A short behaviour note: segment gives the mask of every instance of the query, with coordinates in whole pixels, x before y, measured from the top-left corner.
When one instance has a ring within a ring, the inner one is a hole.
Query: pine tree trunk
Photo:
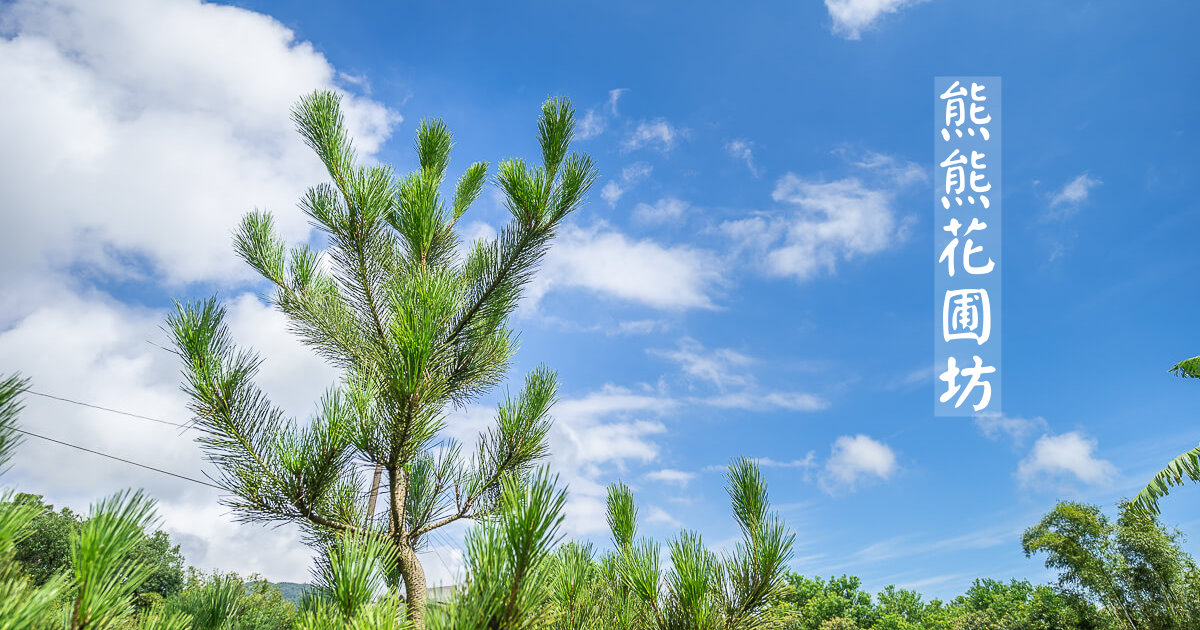
[[[401,576],[404,583],[406,596],[406,615],[414,630],[425,630],[425,620],[424,615],[427,595],[426,588],[426,577],[422,566],[413,548],[406,546],[401,549],[399,556],[399,567]]]

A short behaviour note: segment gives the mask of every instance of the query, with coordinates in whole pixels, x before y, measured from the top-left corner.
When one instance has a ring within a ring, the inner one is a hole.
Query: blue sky
[[[157,329],[170,299],[217,293],[230,302],[238,337],[267,354],[266,387],[300,416],[332,378],[286,338],[281,321],[255,295],[264,291],[235,260],[227,241],[241,211],[272,209],[293,241],[310,238],[293,200],[321,174],[287,126],[286,110],[296,95],[320,86],[345,91],[364,157],[412,169],[414,125],[424,117],[442,117],[456,136],[452,167],[534,154],[537,106],[549,95],[571,97],[581,120],[576,148],[594,157],[602,175],[587,204],[566,227],[514,323],[522,335],[514,377],[542,361],[557,369],[563,384],[552,462],[572,487],[569,527],[578,537],[606,540],[598,504],[604,485],[621,478],[635,487],[647,533],[663,538],[686,526],[721,546],[737,534],[721,487],[720,467],[738,455],[761,458],[775,504],[798,534],[795,570],[808,574],[858,574],[872,590],[893,582],[946,598],[979,576],[1049,579],[1039,560],[1022,557],[1019,533],[1061,498],[1111,504],[1134,493],[1166,460],[1200,440],[1193,414],[1198,386],[1166,375],[1165,368],[1200,351],[1195,325],[1198,207],[1190,186],[1200,164],[1192,149],[1199,89],[1190,34],[1200,9],[1186,2],[1084,3],[839,0],[654,8],[642,3],[518,3],[467,9],[436,4],[116,2],[100,9],[63,1],[3,6],[0,79],[16,88],[3,107],[5,235],[0,236],[0,371],[24,370],[40,391],[156,417],[186,419],[186,410]],[[1004,83],[1003,414],[984,419],[934,417],[932,412],[933,162],[930,120],[933,76],[1000,75]],[[308,557],[289,550],[289,536],[231,524],[208,490],[30,443],[7,482],[76,506],[122,485],[144,485],[161,497],[165,522],[197,563],[302,580]],[[49,400],[31,400],[26,425],[188,475],[204,465],[186,437]],[[463,221],[468,236],[485,236],[506,218],[496,196],[487,193]],[[1164,503],[1164,518],[1191,533],[1200,528],[1200,503],[1184,488]],[[469,440],[495,400],[461,411],[451,433]],[[458,532],[450,532],[428,561],[454,573]]]

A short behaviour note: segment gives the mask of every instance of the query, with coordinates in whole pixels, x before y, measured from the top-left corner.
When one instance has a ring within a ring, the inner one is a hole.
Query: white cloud
[[[901,9],[918,3],[923,0],[825,0],[825,4],[830,15],[833,20],[833,32],[854,41],[860,39],[862,31],[870,29],[880,18],[886,14],[895,13]]]
[[[726,143],[726,149],[731,156],[737,159],[743,160],[750,171],[755,177],[760,176],[760,171],[756,166],[754,161],[752,147],[753,143],[744,139],[736,139]]]
[[[660,469],[646,474],[644,477],[649,480],[686,487],[691,480],[695,478],[695,473],[672,469]]]
[[[1059,435],[1044,435],[1037,440],[1028,456],[1019,463],[1017,477],[1023,482],[1031,482],[1041,479],[1051,479],[1065,475],[1070,475],[1082,482],[1090,484],[1104,484],[1109,482],[1116,473],[1116,468],[1109,461],[1096,458],[1097,440],[1088,438],[1079,432],[1071,432]]]
[[[744,250],[752,251],[760,260],[766,271],[772,275],[793,277],[801,281],[810,279],[822,272],[834,273],[838,261],[878,253],[905,238],[910,220],[897,218],[894,198],[902,188],[918,180],[914,169],[888,158],[872,157],[867,161],[858,162],[854,165],[868,170],[873,184],[856,177],[831,180],[806,179],[789,172],[778,180],[772,195],[774,201],[795,208],[791,213],[765,213],[721,224],[721,230]]]
[[[652,506],[648,511],[646,518],[646,523],[653,524],[664,525],[676,528],[682,527],[682,523],[659,506]]]
[[[189,420],[176,357],[154,345],[168,345],[161,328],[166,312],[122,304],[66,275],[136,281],[147,294],[196,282],[231,288],[252,275],[232,252],[230,235],[243,213],[256,207],[275,210],[282,235],[293,242],[307,240],[311,230],[294,205],[306,187],[328,177],[292,128],[288,113],[298,96],[318,88],[336,88],[339,74],[320,53],[272,18],[243,9],[193,1],[116,0],[105,2],[50,0],[11,2],[0,9],[0,80],[15,97],[0,102],[0,136],[6,149],[0,159],[0,205],[8,209],[0,241],[0,372],[23,371],[38,391],[175,422]],[[275,580],[307,581],[311,555],[294,528],[269,529],[235,523],[216,490],[31,438],[19,450],[7,482],[77,509],[122,487],[141,487],[158,499],[164,527],[184,548],[188,561],[199,567],[261,573]],[[175,428],[30,395],[21,422],[28,430],[199,479],[207,466],[191,435]],[[251,295],[232,292],[228,317],[234,339],[264,352],[259,383],[287,412],[304,417],[337,374],[289,336],[280,316]],[[361,156],[369,162],[400,119],[396,113],[366,98],[344,94],[345,113]]]
[[[893,450],[887,445],[862,434],[852,436],[842,436],[837,438],[831,448],[831,454],[825,465],[821,481],[827,491],[843,488],[853,489],[862,482],[873,480],[888,480],[898,469],[897,459]]]
[[[717,408],[734,409],[739,409],[751,411],[765,411],[777,409],[808,412],[819,411],[829,408],[830,404],[828,400],[818,395],[804,392],[759,392],[744,391],[733,393],[728,393],[702,399],[703,403]]]
[[[731,349],[717,349],[709,351],[697,340],[686,337],[679,341],[678,349],[672,350],[649,349],[648,353],[666,358],[678,364],[685,374],[702,381],[706,381],[721,389],[731,386],[746,385],[753,380],[746,369],[755,362],[751,357]]]
[[[1052,214],[1059,217],[1067,216],[1077,210],[1080,205],[1086,202],[1092,189],[1102,184],[1101,180],[1090,177],[1086,172],[1076,177],[1066,184],[1060,190],[1053,194],[1050,200],[1050,207],[1057,210]]]
[[[554,425],[551,435],[552,466],[570,487],[566,516],[568,529],[575,534],[601,533],[607,530],[605,519],[606,480],[611,479],[613,471],[622,472],[631,464],[647,465],[658,459],[659,447],[652,439],[666,432],[666,428],[658,418],[676,407],[675,401],[662,397],[635,393],[623,388],[610,385],[581,398],[563,400],[553,408]]]
[[[618,102],[623,94],[628,91],[628,88],[617,88],[609,91],[609,96],[608,105],[611,115],[615,117],[619,116],[618,107]]]
[[[640,203],[635,206],[633,213],[633,219],[643,223],[661,223],[678,221],[683,218],[684,214],[691,206],[688,202],[672,197],[666,197],[652,204]]]
[[[623,142],[623,149],[627,151],[637,150],[646,147],[653,147],[665,153],[671,150],[682,135],[682,131],[664,119],[660,118],[639,123]]]
[[[569,486],[568,502],[565,514],[567,527],[574,536],[606,531],[605,514],[606,485],[605,481],[635,465],[646,466],[657,460],[660,449],[654,439],[667,431],[660,417],[676,408],[677,402],[665,397],[635,392],[615,385],[607,385],[582,397],[561,399],[552,409],[553,425],[549,436],[550,450],[549,464],[552,470],[560,475],[560,483]],[[495,410],[479,405],[473,405],[450,415],[444,434],[464,444],[463,451],[471,453],[481,431],[494,424]]]
[[[1025,418],[1006,416],[997,412],[985,412],[975,416],[974,422],[986,438],[995,440],[1002,435],[1007,435],[1015,444],[1020,444],[1033,434],[1045,430],[1048,424],[1043,417]]]
[[[587,139],[598,136],[606,130],[609,116],[615,118],[619,117],[618,104],[621,97],[629,89],[623,88],[609,90],[607,102],[603,106],[599,105],[589,108],[577,127],[576,134],[579,139]]]
[[[806,455],[804,459],[791,460],[785,461],[775,460],[771,458],[754,458],[755,463],[759,466],[765,468],[800,468],[807,469],[815,466],[816,455],[815,451],[809,451]]]
[[[749,411],[768,411],[780,409],[792,411],[819,411],[829,407],[829,402],[820,396],[804,392],[764,391],[750,370],[757,361],[753,358],[735,350],[726,348],[708,350],[698,341],[689,337],[685,337],[679,340],[677,348],[672,350],[648,349],[649,354],[666,358],[678,364],[683,373],[693,380],[713,385],[719,393],[715,395],[692,398],[691,402],[723,409],[737,409]]]
[[[672,197],[665,197],[652,204],[642,203],[634,206],[634,220],[643,223],[665,223],[677,221],[683,218],[684,212],[691,208],[691,204],[683,200]]]
[[[529,286],[529,303],[535,306],[545,294],[556,289],[579,288],[617,299],[643,304],[655,308],[673,310],[696,308],[715,308],[711,297],[721,280],[719,263],[711,253],[685,245],[667,246],[648,239],[634,240],[621,233],[602,225],[590,229],[571,226],[565,227],[547,255],[542,269]]]
[[[0,374],[19,370],[31,379],[34,391],[178,423],[189,421],[187,401],[180,389],[180,366],[175,356],[159,347],[169,344],[160,328],[166,313],[126,306],[102,296],[81,297],[62,291],[0,333]],[[311,554],[294,527],[272,529],[235,523],[228,510],[217,503],[219,492],[212,489],[30,437],[17,452],[7,484],[45,495],[50,502],[84,510],[90,502],[124,487],[141,487],[158,500],[164,528],[182,545],[188,562],[199,567],[262,573],[273,579],[306,580]],[[30,395],[19,423],[29,431],[202,480],[202,470],[211,470],[193,439],[195,434],[172,427]],[[338,380],[337,372],[323,363],[289,334],[280,315],[247,293],[228,302],[228,319],[235,342],[261,351],[264,360],[257,383],[288,413],[305,418],[324,389]]]
[[[577,138],[583,140],[589,139],[598,136],[605,130],[606,124],[606,120],[603,114],[599,113],[596,108],[591,108],[586,113],[582,120],[580,121],[576,131]]]
[[[238,8],[190,1],[118,0],[103,2],[18,2],[2,9],[7,38],[0,40],[0,81],[13,96],[0,103],[0,135],[6,148],[0,160],[0,206],[22,210],[9,213],[0,236],[0,263],[10,276],[78,265],[99,268],[104,274],[139,277],[149,272],[172,284],[200,281],[225,282],[249,277],[250,271],[230,252],[230,232],[243,213],[256,207],[280,211],[277,225],[288,240],[305,241],[310,229],[304,216],[292,208],[306,187],[325,179],[324,170],[292,129],[288,110],[300,95],[317,88],[335,88],[336,70],[309,43],[297,41],[292,31],[270,17]],[[388,137],[399,116],[374,101],[347,95],[343,104],[360,153],[368,159]]]
[[[645,162],[635,162],[622,169],[620,177],[607,182],[601,191],[601,197],[611,206],[615,206],[622,196],[633,186],[649,177],[652,171],[652,166]]]

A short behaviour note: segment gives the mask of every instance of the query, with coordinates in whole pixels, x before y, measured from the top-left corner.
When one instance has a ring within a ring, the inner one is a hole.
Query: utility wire
[[[205,486],[221,490],[226,490],[217,485],[204,481],[182,475],[143,464],[59,440],[38,434],[19,428],[14,427],[15,430],[23,434],[38,438],[121,462]]]
[[[191,425],[173,422],[156,418],[97,405],[78,401],[44,393],[31,390],[26,390],[27,393],[59,401],[99,410],[167,425],[174,426],[186,429],[193,429]]]
[[[210,483],[97,451],[17,428],[21,433],[135,466],[220,490],[225,488]],[[31,390],[25,390],[27,393],[58,401],[130,417],[185,429],[195,429],[191,425],[179,423],[75,400]],[[458,549],[449,539],[447,534],[435,530],[428,533],[433,542],[439,546],[457,551]],[[432,553],[452,577],[454,572],[446,563],[441,555],[431,549]],[[443,445],[444,439],[433,445],[437,447]]]

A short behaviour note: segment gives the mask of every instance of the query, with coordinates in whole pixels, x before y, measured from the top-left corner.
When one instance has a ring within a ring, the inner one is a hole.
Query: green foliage
[[[29,507],[36,515],[28,525],[21,540],[15,544],[14,558],[35,587],[45,584],[56,575],[74,570],[70,553],[72,537],[79,535],[86,521],[67,507],[55,512],[54,506],[45,503],[40,495],[16,494],[12,503]],[[143,534],[138,542],[129,551],[126,561],[150,567],[150,575],[134,592],[136,608],[145,609],[179,591],[183,585],[183,559],[178,545],[173,545],[168,535],[161,530],[149,535]]]
[[[82,522],[81,518],[67,507],[55,512],[53,506],[43,502],[41,496],[21,493],[15,496],[13,502],[33,509],[36,515],[30,523],[23,539],[17,544],[14,557],[35,585],[45,584],[53,576],[70,569],[70,543],[72,536],[78,533]]]
[[[779,598],[790,605],[796,612],[796,621],[787,627],[806,630],[819,630],[822,624],[837,619],[864,628],[872,627],[878,615],[871,602],[871,595],[861,590],[859,578],[851,576],[832,577],[827,581],[820,578],[810,578],[790,573],[786,578],[786,586],[781,592]]]
[[[23,378],[18,373],[6,376],[0,377],[0,472],[6,470],[8,463],[20,441],[16,424],[16,419],[22,408],[20,397],[28,388],[28,380]]]
[[[1145,628],[1170,630],[1200,627],[1200,571],[1191,557],[1180,548],[1181,534],[1165,530],[1154,518],[1122,504],[1117,522],[1111,523],[1096,506],[1062,501],[1036,525],[1024,533],[1023,544],[1026,554],[1045,553],[1047,567],[1059,571],[1059,586],[1066,593],[1101,604],[1120,627],[1130,630]]]
[[[556,480],[543,468],[525,485],[512,478],[504,482],[495,514],[469,532],[466,539],[466,562],[467,578],[461,592],[446,605],[435,610],[429,624],[431,628],[449,630],[526,629],[539,627],[542,621],[538,613],[552,597],[550,585],[554,584],[556,564],[550,553],[559,540],[566,495],[564,491],[556,489]]]
[[[609,487],[607,503],[613,550],[596,560],[591,546],[565,545],[555,555],[541,616],[554,628],[578,630],[594,628],[645,629],[742,629],[775,627],[768,613],[782,588],[786,564],[790,560],[793,536],[770,510],[765,483],[753,462],[740,458],[731,464],[725,480],[733,512],[743,538],[731,553],[718,554],[707,549],[698,533],[684,531],[667,543],[671,566],[663,570],[660,546],[652,540],[637,540],[637,509],[630,488],[620,482]]]
[[[1171,487],[1182,485],[1185,481],[1200,482],[1200,445],[1176,457],[1139,492],[1132,503],[1134,510],[1150,516],[1157,516],[1159,512],[1158,500],[1168,494]],[[1183,378],[1200,378],[1200,355],[1180,362],[1168,371]]]
[[[236,253],[276,287],[272,299],[301,340],[345,374],[342,384],[326,393],[315,417],[305,424],[286,417],[255,384],[259,356],[232,344],[222,307],[213,299],[180,305],[167,322],[183,365],[184,381],[204,450],[217,468],[235,514],[246,521],[300,523],[312,543],[322,547],[346,533],[386,539],[394,548],[392,574],[401,577],[412,604],[406,611],[417,627],[423,624],[424,573],[416,554],[431,531],[460,519],[484,519],[498,510],[506,484],[526,478],[546,453],[549,410],[555,399],[556,375],[542,367],[529,374],[519,395],[500,404],[495,425],[481,436],[479,451],[465,455],[455,442],[432,445],[451,411],[502,382],[516,347],[508,320],[564,218],[579,208],[597,173],[588,157],[568,152],[574,129],[574,110],[563,98],[545,101],[537,128],[543,164],[535,167],[518,158],[501,162],[495,179],[512,218],[495,239],[460,244],[455,226],[483,190],[489,165],[481,162],[467,167],[447,200],[444,196],[453,142],[445,123],[435,120],[419,124],[415,146],[420,168],[399,177],[388,167],[359,165],[335,93],[317,92],[302,98],[292,113],[297,130],[325,165],[331,181],[309,188],[299,205],[329,244],[320,253],[304,245],[289,248],[276,233],[270,213],[247,213],[235,237]],[[380,496],[387,513],[374,513]]]
[[[235,573],[214,573],[206,576],[190,568],[183,589],[165,600],[160,608],[151,612],[184,619],[189,630],[235,629],[240,630],[285,630],[293,627],[296,617],[296,606],[285,599],[278,589],[265,580],[255,576],[248,582]]]
[[[948,603],[935,600],[926,602],[914,591],[887,586],[874,597],[861,589],[858,578],[847,576],[825,580],[789,574],[787,586],[781,591],[769,614],[775,627],[790,630],[826,630],[830,628],[856,628],[862,630],[1100,630],[1108,627],[1106,616],[1093,605],[1068,593],[1059,592],[1048,586],[1035,586],[1026,581],[1003,582],[989,579],[976,580],[966,592]]]

